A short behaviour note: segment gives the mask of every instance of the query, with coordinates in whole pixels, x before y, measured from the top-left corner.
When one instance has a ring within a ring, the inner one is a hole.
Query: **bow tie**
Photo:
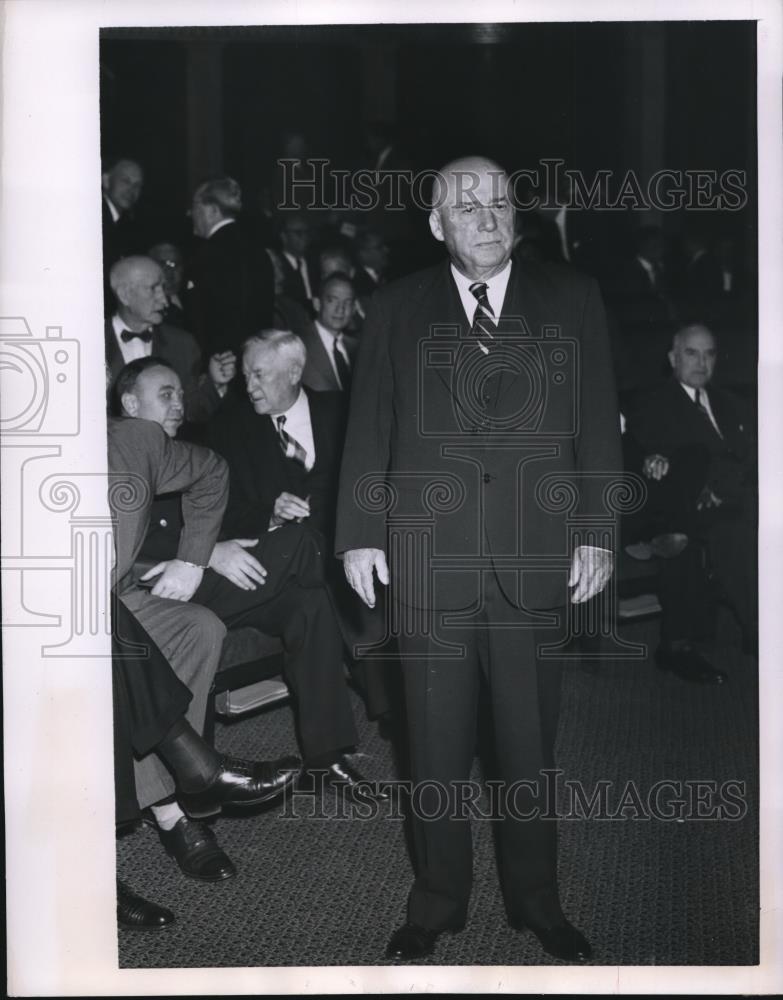
[[[128,343],[136,338],[140,339],[143,343],[150,343],[152,339],[152,329],[148,329],[140,332],[135,332],[128,330],[122,331],[120,336],[123,342]]]

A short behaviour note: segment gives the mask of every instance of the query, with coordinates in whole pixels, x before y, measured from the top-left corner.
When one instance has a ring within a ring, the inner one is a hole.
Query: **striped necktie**
[[[487,284],[482,282],[475,282],[470,285],[470,291],[477,300],[477,306],[474,313],[471,334],[475,336],[479,347],[485,354],[489,353],[490,342],[494,339],[494,335],[497,329],[495,316],[490,305],[487,295]]]
[[[696,388],[694,401],[698,411],[707,421],[712,429],[722,438],[723,436],[716,424],[713,420],[705,404],[700,390]]]
[[[307,455],[305,449],[291,436],[285,431],[284,427],[286,420],[285,414],[275,417],[281,446],[284,453],[287,458],[297,461],[305,468]]]

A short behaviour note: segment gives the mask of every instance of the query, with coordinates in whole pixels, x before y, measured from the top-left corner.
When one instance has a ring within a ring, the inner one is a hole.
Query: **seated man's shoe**
[[[204,824],[183,816],[170,831],[159,829],[159,836],[166,850],[176,861],[183,873],[191,877],[210,882],[225,880],[236,875],[236,868],[219,846],[214,833]]]
[[[672,672],[682,679],[692,683],[707,684],[723,684],[726,680],[726,674],[712,665],[705,657],[692,647],[678,648],[659,646],[655,653],[655,662],[659,669]]]
[[[436,930],[426,929],[410,923],[407,923],[395,931],[390,940],[386,950],[386,957],[395,961],[412,961],[423,958],[433,953],[435,944],[441,932]]]
[[[528,930],[536,936],[545,952],[559,959],[573,963],[588,961],[592,956],[592,949],[588,941],[578,930],[565,920],[560,923],[549,926],[539,925],[531,922],[521,921],[510,921],[510,925],[517,930]]]
[[[323,783],[330,786],[347,800],[363,803],[373,800],[379,802],[389,801],[390,796],[388,790],[384,788],[377,782],[373,782],[363,776],[359,770],[347,761],[344,756],[325,768],[314,768],[308,773],[308,777],[312,777],[319,781],[318,775],[323,775]]]
[[[117,879],[117,921],[122,927],[135,930],[158,929],[172,923],[175,918],[171,911],[147,900],[131,891],[127,885],[121,881]]]
[[[270,801],[278,796],[295,781],[299,773],[301,761],[295,756],[286,756],[273,761],[249,762],[221,755],[219,770],[206,786],[196,791],[178,791],[178,797],[183,809],[191,816],[201,818],[215,814],[225,805],[252,806]]]

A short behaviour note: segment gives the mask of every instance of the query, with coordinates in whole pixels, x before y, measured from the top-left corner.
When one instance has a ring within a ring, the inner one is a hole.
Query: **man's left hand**
[[[236,356],[232,351],[228,350],[220,353],[213,354],[209,359],[208,370],[209,377],[213,384],[217,387],[225,386],[233,379],[236,373]]]
[[[602,591],[610,579],[613,569],[613,553],[605,549],[588,546],[578,546],[574,552],[568,586],[574,588],[570,598],[572,604],[583,603]]]
[[[203,575],[203,569],[178,559],[161,562],[144,574],[140,579],[146,581],[158,576],[159,578],[150,592],[155,596],[186,602],[190,600],[201,582]]]

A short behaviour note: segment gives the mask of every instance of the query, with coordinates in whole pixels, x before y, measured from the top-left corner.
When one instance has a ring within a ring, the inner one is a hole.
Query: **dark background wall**
[[[397,121],[413,167],[436,167],[455,153],[482,149],[511,168],[529,166],[544,157],[562,157],[568,166],[589,172],[606,168],[618,176],[632,168],[643,177],[660,168],[747,169],[751,199],[746,211],[721,218],[703,212],[705,225],[732,230],[750,254],[755,246],[755,22],[643,23],[313,26],[227,29],[109,29],[101,35],[102,147],[138,158],[148,168],[144,207],[173,231],[185,226],[184,214],[193,185],[210,171],[227,170],[240,180],[251,208],[279,152],[283,130],[297,127],[308,135],[311,154],[329,157],[337,166],[371,166],[363,155],[360,127],[370,119]],[[624,221],[629,226],[655,220],[672,230],[684,224],[679,217],[648,218],[636,213]]]

